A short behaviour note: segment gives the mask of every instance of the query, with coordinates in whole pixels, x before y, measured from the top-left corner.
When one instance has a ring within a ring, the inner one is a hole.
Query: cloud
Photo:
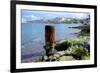
[[[78,13],[74,12],[41,12],[41,16],[43,16],[47,18],[49,18],[62,17],[73,18],[77,18],[82,19],[87,17],[88,13],[84,13],[76,12]]]
[[[88,13],[84,13],[74,12],[66,12],[68,11],[64,12],[60,12],[46,11],[36,11],[32,10],[34,11],[30,10],[23,10],[22,13],[24,15],[21,15],[25,18],[27,18],[25,19],[29,21],[32,20],[45,19],[49,18],[62,17],[73,18],[77,18],[82,19],[87,17]]]
[[[28,21],[36,20],[40,19],[36,16],[32,15],[28,15],[26,16],[23,17]]]
[[[26,23],[27,21],[38,20],[39,18],[33,15],[28,15],[23,17],[22,17],[21,21],[22,23]]]
[[[26,23],[27,22],[25,18],[22,18],[21,21],[22,23]]]
[[[86,17],[90,14],[88,13],[74,13],[72,14],[73,18],[77,18],[81,19],[88,18]]]

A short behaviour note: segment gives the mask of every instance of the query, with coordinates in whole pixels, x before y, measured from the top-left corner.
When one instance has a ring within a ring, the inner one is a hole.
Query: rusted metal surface
[[[54,46],[55,42],[54,44],[55,36],[55,30],[54,26],[46,25],[45,28],[45,47],[44,47],[46,51],[46,55],[48,56],[52,54],[53,54]]]
[[[54,44],[55,36],[55,30],[54,26],[47,25],[46,27],[45,25],[45,42],[46,46],[50,46],[50,47],[54,48]]]

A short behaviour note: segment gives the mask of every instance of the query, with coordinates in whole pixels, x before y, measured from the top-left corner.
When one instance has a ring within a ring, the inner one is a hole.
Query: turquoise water
[[[67,38],[72,38],[78,36],[73,33],[77,33],[80,32],[80,29],[76,29],[70,28],[68,27],[78,26],[82,24],[54,24],[50,23],[52,24],[38,23],[22,23],[21,28],[21,51],[22,59],[25,59],[23,58],[28,57],[32,55],[33,56],[44,55],[45,54],[45,50],[43,49],[44,43],[44,31],[45,33],[44,29],[45,31],[45,25],[53,25],[55,28],[55,41],[61,40]]]

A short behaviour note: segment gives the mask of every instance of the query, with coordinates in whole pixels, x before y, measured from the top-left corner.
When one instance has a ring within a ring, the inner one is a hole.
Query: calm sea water
[[[48,25],[44,23],[22,23],[21,28],[21,53],[22,59],[33,56],[44,55],[45,54],[45,50],[43,49],[44,43],[44,34],[45,30],[44,32],[45,28],[45,25]],[[78,29],[69,28],[69,27],[78,26],[82,24],[47,24],[49,25],[53,25],[55,28],[55,41],[62,40],[63,39],[76,37],[77,36],[73,33],[77,33],[81,31]]]

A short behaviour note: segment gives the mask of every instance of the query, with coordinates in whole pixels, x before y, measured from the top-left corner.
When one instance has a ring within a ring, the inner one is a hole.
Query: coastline
[[[52,57],[51,55],[51,60],[56,61],[65,61],[80,60],[88,60],[90,57],[89,53],[90,54],[89,50],[90,52],[90,48],[87,46],[90,46],[89,41],[90,37],[89,39],[89,36],[81,36],[79,37],[68,39],[63,40],[56,42],[56,46],[60,47],[58,46],[64,43],[69,44],[67,43],[71,43],[71,45],[68,45],[69,47],[65,49],[64,50],[63,46],[59,48],[56,47],[55,49],[58,50],[56,49],[61,49],[61,50],[56,52]],[[49,62],[47,61],[48,57],[45,55],[41,56],[35,56],[27,57],[27,58],[22,60],[21,62],[23,63],[38,62]]]

